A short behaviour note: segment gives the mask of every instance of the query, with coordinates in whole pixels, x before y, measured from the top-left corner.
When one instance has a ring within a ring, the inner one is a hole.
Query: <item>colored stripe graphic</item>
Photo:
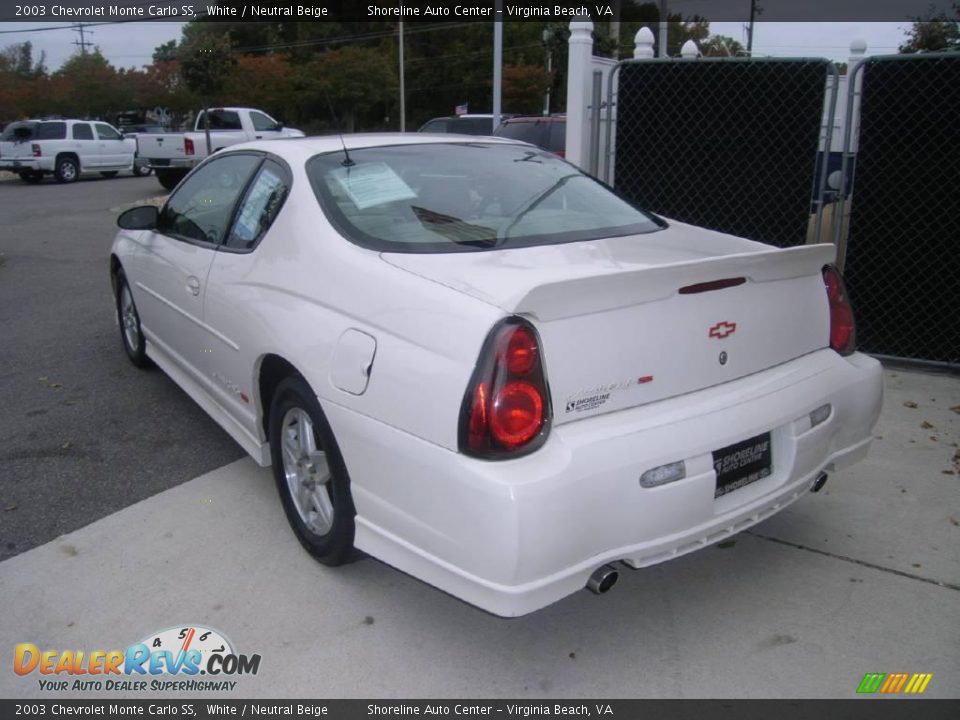
[[[877,692],[881,683],[885,677],[885,673],[866,673],[857,689],[856,693],[864,693],[871,694]]]
[[[878,693],[885,694],[922,694],[932,679],[932,673],[866,673],[857,688],[856,693],[869,694]]]

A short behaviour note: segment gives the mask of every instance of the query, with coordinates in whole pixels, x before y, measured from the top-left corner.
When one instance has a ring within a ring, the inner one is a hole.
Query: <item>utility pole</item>
[[[751,0],[749,22],[747,30],[747,55],[752,58],[752,50],[754,34],[755,20],[757,12],[757,0]]]
[[[667,0],[661,0],[659,12],[659,26],[658,57],[667,57],[668,45],[668,39]]]
[[[73,43],[81,48],[81,54],[85,56],[87,54],[86,47],[94,44],[92,42],[85,40],[85,33],[94,34],[93,31],[87,31],[85,28],[85,24],[81,22],[74,23],[73,32],[78,32],[80,37],[79,41],[75,40]]]
[[[406,117],[405,102],[405,69],[404,65],[405,61],[404,56],[404,22],[400,19],[398,28],[399,36],[399,65],[400,117],[400,132],[405,132],[405,121]]]

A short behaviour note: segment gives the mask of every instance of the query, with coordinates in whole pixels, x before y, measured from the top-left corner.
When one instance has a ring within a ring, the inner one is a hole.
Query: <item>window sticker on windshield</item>
[[[359,210],[391,202],[418,197],[415,193],[384,161],[335,169],[331,175]]]

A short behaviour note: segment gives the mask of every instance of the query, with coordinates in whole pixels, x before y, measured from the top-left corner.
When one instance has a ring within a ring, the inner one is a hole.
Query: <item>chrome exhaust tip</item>
[[[816,493],[820,491],[828,480],[828,474],[825,472],[821,472],[816,479],[812,487],[811,488],[811,492]]]
[[[617,582],[619,578],[619,571],[611,565],[604,565],[593,572],[587,582],[586,588],[595,594],[600,595],[607,593]]]

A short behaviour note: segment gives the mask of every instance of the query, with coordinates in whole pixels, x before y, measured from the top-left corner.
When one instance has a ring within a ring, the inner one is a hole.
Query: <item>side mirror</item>
[[[151,230],[156,228],[158,220],[159,214],[158,208],[152,205],[144,205],[129,209],[119,215],[117,222],[118,226],[123,229],[136,230]]]

